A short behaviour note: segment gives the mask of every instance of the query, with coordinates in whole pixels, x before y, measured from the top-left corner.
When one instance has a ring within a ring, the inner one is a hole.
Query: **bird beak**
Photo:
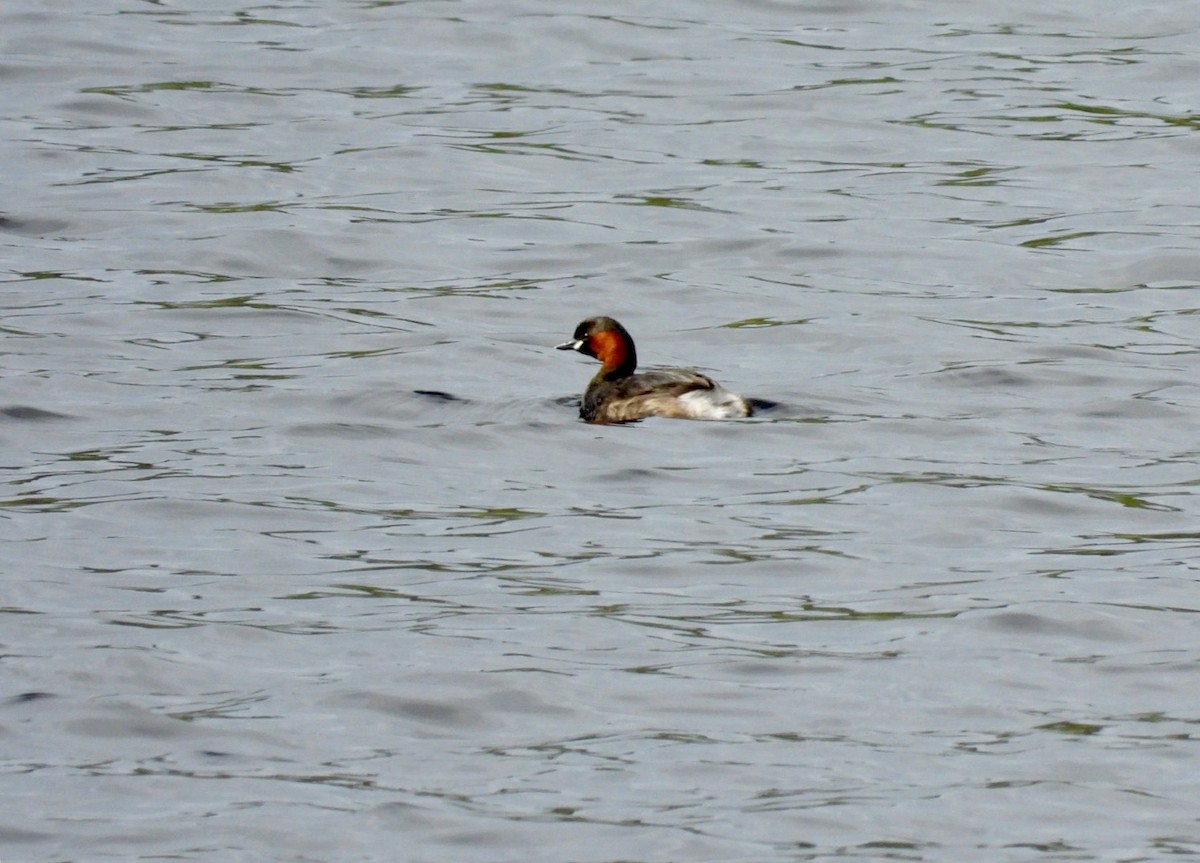
[[[555,348],[559,350],[579,350],[583,345],[583,340],[576,339],[556,345]]]

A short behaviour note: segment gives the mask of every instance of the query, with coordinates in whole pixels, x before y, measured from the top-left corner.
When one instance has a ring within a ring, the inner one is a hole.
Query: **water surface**
[[[3,386],[0,409],[4,523],[3,859],[500,861],[1157,860],[1199,856],[1197,712],[1198,316],[1196,11],[1180,5],[1093,12],[1076,4],[657,4],[307,2],[254,6],[104,0],[42,8],[23,0],[0,11],[4,39]],[[585,426],[574,410],[592,366],[551,348],[593,313],[617,315],[636,336],[643,362],[699,365],[736,390],[779,404],[747,422]]]

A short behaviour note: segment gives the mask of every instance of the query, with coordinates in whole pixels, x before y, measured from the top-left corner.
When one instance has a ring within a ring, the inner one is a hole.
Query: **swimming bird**
[[[589,383],[581,401],[580,418],[591,423],[623,423],[654,416],[693,419],[725,419],[747,417],[753,413],[751,404],[744,398],[727,390],[707,376],[694,370],[678,368],[654,369],[636,374],[637,356],[633,339],[622,325],[611,317],[599,316],[585,319],[577,326],[572,339],[555,347],[560,350],[574,350],[600,361],[601,368]]]

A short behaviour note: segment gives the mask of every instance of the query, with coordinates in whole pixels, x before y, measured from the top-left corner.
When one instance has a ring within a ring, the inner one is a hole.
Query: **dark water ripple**
[[[964,3],[951,8],[684,3],[662,8],[364,2],[209,8],[107,1],[2,9],[5,166],[0,498],[5,557],[0,718],[9,791],[0,826],[5,859],[488,860],[1156,860],[1200,855],[1193,748],[1198,464],[1195,42],[1200,18],[1181,5],[1106,10]],[[591,365],[551,350],[585,314],[622,317],[647,363],[695,364],[769,407],[747,422],[586,427],[575,414]]]

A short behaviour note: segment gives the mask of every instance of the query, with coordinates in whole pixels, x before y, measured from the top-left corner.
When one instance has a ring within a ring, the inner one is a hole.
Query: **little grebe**
[[[586,319],[579,324],[572,340],[556,346],[560,350],[574,350],[599,360],[602,365],[587,387],[581,403],[580,416],[586,421],[596,423],[622,423],[653,416],[694,419],[723,419],[747,417],[753,412],[748,400],[725,389],[705,375],[693,370],[676,368],[651,370],[636,375],[637,360],[634,342],[623,326],[613,318],[601,316]]]

